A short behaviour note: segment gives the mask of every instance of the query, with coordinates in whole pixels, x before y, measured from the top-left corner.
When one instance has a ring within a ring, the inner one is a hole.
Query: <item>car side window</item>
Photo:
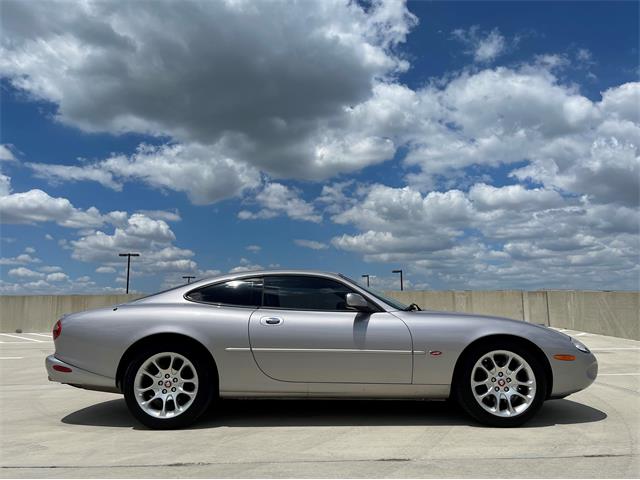
[[[354,293],[351,289],[339,282],[327,278],[307,276],[265,276],[264,281],[264,307],[309,310],[344,311],[354,311],[346,307],[346,293]]]
[[[261,305],[262,289],[262,279],[256,278],[251,279],[239,279],[205,286],[190,292],[187,296],[188,299],[199,302],[244,307],[257,307]]]

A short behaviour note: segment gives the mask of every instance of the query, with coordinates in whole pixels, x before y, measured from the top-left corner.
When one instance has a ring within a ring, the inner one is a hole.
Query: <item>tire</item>
[[[482,424],[494,427],[516,427],[522,425],[533,417],[543,404],[547,390],[547,380],[542,363],[531,349],[519,343],[503,341],[489,341],[475,347],[465,355],[454,385],[455,398],[467,413]]]
[[[208,408],[217,390],[217,377],[214,369],[206,357],[184,343],[178,342],[163,342],[142,348],[134,357],[127,367],[123,379],[124,395],[126,403],[133,416],[144,425],[153,429],[174,429],[187,427],[195,422]]]

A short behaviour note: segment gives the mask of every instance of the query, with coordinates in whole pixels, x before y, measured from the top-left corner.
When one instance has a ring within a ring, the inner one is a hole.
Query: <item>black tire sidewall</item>
[[[125,400],[129,409],[136,419],[146,426],[153,429],[170,429],[183,428],[192,424],[206,411],[212,400],[215,388],[217,388],[215,376],[211,371],[211,367],[204,356],[182,344],[172,342],[172,344],[163,343],[145,347],[138,352],[128,366],[123,377],[123,388]],[[194,365],[198,378],[198,390],[195,400],[185,412],[173,418],[161,419],[147,414],[140,406],[135,397],[134,387],[136,374],[140,366],[153,355],[164,352],[173,352],[184,356]]]
[[[460,372],[454,386],[457,401],[465,411],[482,424],[495,427],[516,427],[525,423],[533,417],[543,404],[547,389],[547,381],[543,365],[534,352],[528,346],[517,344],[505,344],[505,342],[488,342],[474,348],[465,355]],[[474,365],[480,357],[494,350],[505,350],[521,356],[529,365],[534,373],[536,384],[536,393],[532,404],[521,414],[511,417],[499,417],[490,413],[480,406],[473,393],[470,381]]]

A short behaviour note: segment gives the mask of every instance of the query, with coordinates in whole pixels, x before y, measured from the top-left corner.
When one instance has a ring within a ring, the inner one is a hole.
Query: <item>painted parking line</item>
[[[0,360],[13,360],[22,359],[25,357],[0,357]]]
[[[26,340],[31,342],[42,343],[45,341],[41,340],[40,340],[27,337],[10,334],[4,333],[0,333],[0,335],[7,337],[16,338],[22,340]],[[2,342],[5,343],[10,343],[8,342]]]
[[[632,350],[640,350],[640,347],[608,347],[610,348],[604,347],[600,347],[602,348],[592,348],[591,351],[597,352],[607,351]]]
[[[29,335],[33,335],[42,337],[51,338],[51,334],[36,333],[30,332],[25,334]]]

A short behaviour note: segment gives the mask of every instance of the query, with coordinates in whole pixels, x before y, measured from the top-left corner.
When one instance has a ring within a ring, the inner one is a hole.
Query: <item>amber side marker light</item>
[[[573,355],[565,354],[555,354],[557,355],[553,355],[553,358],[557,360],[566,361],[573,361],[577,358]]]

